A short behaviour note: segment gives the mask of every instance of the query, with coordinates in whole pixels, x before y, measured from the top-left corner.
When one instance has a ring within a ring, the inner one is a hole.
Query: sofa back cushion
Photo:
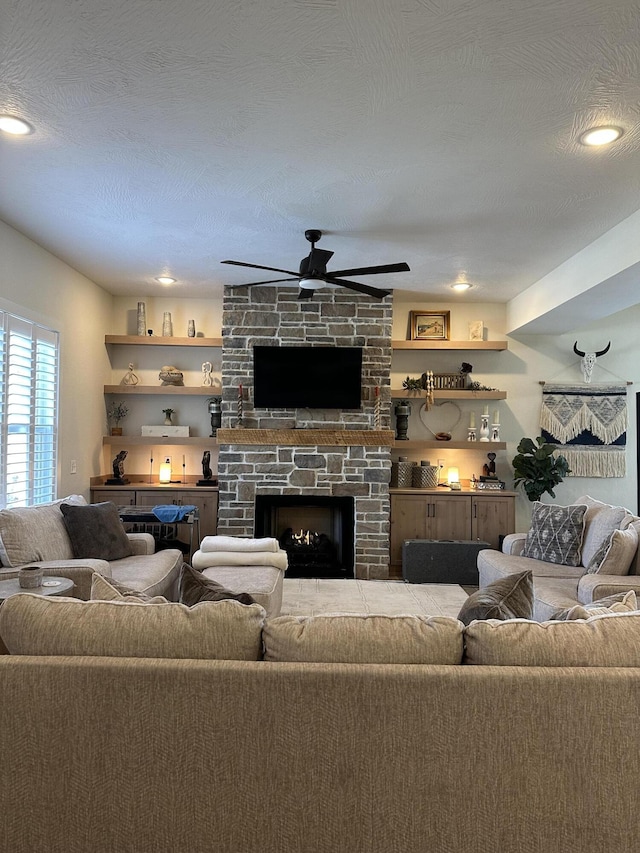
[[[590,667],[640,667],[640,611],[597,615],[584,620],[536,622],[525,620],[472,622],[465,630],[465,663],[475,665],[508,666]]]
[[[342,663],[413,664],[433,664],[456,665],[462,661],[462,625],[458,620],[442,616],[343,614],[327,614],[315,616],[282,616],[267,620],[263,633],[265,661]]]
[[[572,566],[581,566],[581,550],[584,528],[584,519],[587,508],[585,504],[562,506],[545,504],[535,501],[533,507],[532,520],[523,551],[523,556],[551,563]]]
[[[50,598],[22,592],[7,599],[0,609],[0,635],[11,655],[92,655],[96,656],[228,660],[260,660],[262,647],[261,634],[265,612],[259,605],[242,605],[234,601],[206,602],[190,607],[176,603],[150,603],[127,600],[99,601],[84,601],[68,598]]]
[[[82,495],[72,495],[54,502],[30,507],[5,509],[0,511],[0,561],[4,567],[13,567],[32,562],[74,559],[74,554],[70,539],[67,533],[60,508],[60,504],[86,505],[86,501]]]

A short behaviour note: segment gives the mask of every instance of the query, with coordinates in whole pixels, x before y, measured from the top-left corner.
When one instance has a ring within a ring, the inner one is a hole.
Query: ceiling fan
[[[311,244],[311,250],[308,256],[301,260],[298,273],[288,270],[224,259],[221,263],[277,272],[287,274],[289,278],[252,282],[235,287],[270,284],[298,280],[301,288],[298,299],[311,299],[315,290],[327,286],[342,287],[381,299],[388,295],[391,291],[348,280],[341,277],[401,272],[410,270],[408,264],[402,263],[339,270],[327,273],[326,265],[333,255],[332,251],[318,249],[314,246],[321,239],[322,231],[314,229],[305,230],[305,237]]]

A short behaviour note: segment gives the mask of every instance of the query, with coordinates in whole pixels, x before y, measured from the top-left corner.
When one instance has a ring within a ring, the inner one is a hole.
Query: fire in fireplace
[[[256,497],[255,526],[255,536],[275,536],[288,556],[287,577],[354,578],[354,502],[352,497],[259,495]]]

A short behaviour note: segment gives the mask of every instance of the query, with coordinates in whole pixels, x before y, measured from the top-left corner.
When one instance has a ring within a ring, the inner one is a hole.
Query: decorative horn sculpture
[[[592,379],[592,372],[597,358],[607,353],[610,348],[611,342],[609,342],[603,350],[595,352],[585,352],[578,349],[576,340],[573,348],[574,352],[581,357],[581,369],[585,383],[590,383]]]

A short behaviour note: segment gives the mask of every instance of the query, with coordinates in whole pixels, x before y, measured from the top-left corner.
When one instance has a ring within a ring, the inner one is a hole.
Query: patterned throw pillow
[[[524,556],[550,563],[572,566],[579,566],[581,562],[581,548],[584,526],[584,517],[588,506],[582,504],[565,506],[548,505],[536,501],[533,508],[532,525],[527,535],[523,551]]]
[[[626,592],[620,592],[597,600],[587,604],[578,604],[568,609],[557,612],[552,617],[552,621],[571,621],[579,619],[587,619],[593,616],[605,615],[615,613],[637,611],[637,597],[633,590]]]
[[[533,574],[531,570],[516,573],[495,581],[471,594],[464,603],[457,618],[467,626],[474,620],[496,619],[503,620],[518,618],[532,619],[534,594],[533,589]]]
[[[604,541],[587,566],[587,573],[597,573],[615,575],[627,575],[636,553],[638,545],[638,534],[635,527],[631,526],[624,530],[614,530],[608,539]]]

